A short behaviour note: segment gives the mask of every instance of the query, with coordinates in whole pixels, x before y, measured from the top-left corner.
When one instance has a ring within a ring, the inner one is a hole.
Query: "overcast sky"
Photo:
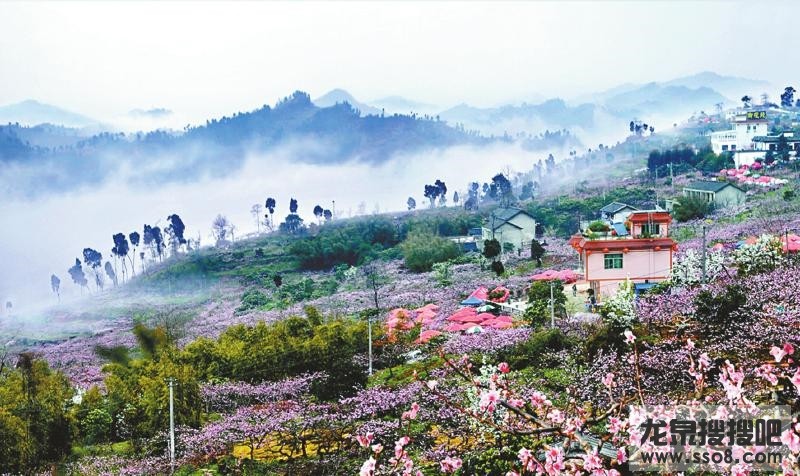
[[[165,107],[195,119],[242,110],[249,110],[300,89],[316,97],[335,87],[346,88],[362,101],[395,94],[442,106],[465,102],[484,106],[545,96],[568,97],[629,82],[663,80],[707,70],[781,83],[800,78],[800,67],[793,55],[799,48],[797,20],[800,2],[650,2],[642,0],[621,2],[407,3],[263,2],[191,3],[56,2],[0,3],[0,105],[33,98],[102,119],[136,108]]]

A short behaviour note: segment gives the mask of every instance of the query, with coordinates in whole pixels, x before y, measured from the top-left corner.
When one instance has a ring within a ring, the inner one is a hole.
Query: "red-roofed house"
[[[660,211],[635,211],[630,214],[625,224],[628,234],[616,233],[616,236],[603,236],[576,234],[570,240],[570,244],[580,255],[585,279],[598,297],[614,295],[620,282],[629,279],[634,283],[652,283],[669,279],[671,272],[674,252],[677,248],[676,242],[669,237],[669,225],[672,219],[668,212]]]

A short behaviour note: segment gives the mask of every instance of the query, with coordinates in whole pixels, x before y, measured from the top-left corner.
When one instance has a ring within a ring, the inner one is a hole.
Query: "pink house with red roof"
[[[592,235],[576,234],[569,240],[570,245],[579,253],[585,279],[598,297],[610,296],[616,293],[619,284],[629,278],[634,284],[644,285],[670,279],[673,260],[673,254],[677,249],[677,245],[673,239],[669,237],[670,213],[662,211],[635,211],[630,214],[624,225],[616,224],[612,233],[603,235],[591,234]]]

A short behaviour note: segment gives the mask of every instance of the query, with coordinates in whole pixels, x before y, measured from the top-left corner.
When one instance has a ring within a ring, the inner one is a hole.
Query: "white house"
[[[632,206],[619,202],[613,202],[600,209],[601,218],[609,221],[612,223],[618,223],[625,222],[630,214],[638,209]]]
[[[482,235],[483,240],[496,239],[503,245],[506,243],[513,245],[514,249],[524,249],[530,246],[531,242],[535,238],[536,222],[532,216],[523,210],[516,208],[499,208],[494,210],[487,220],[486,226],[482,228]]]
[[[781,138],[781,137],[785,138],[790,151],[795,151],[795,154],[800,148],[800,137],[795,137],[793,131],[785,131],[775,135],[757,136],[753,138],[755,149],[761,151],[767,151],[769,150],[776,151]]]
[[[790,151],[797,157],[800,152],[800,137],[796,137],[792,131],[785,131],[775,135],[755,136],[752,139],[754,148],[749,150],[737,150],[734,155],[734,160],[737,168],[746,165],[750,166],[758,159],[765,160],[767,151],[772,151],[776,153],[781,136],[785,138]]]
[[[766,111],[748,111],[748,112],[736,115],[733,120],[733,128],[725,131],[718,131],[711,134],[711,143],[713,152],[717,154],[724,152],[731,152],[743,150],[750,150],[754,149],[753,138],[757,136],[765,136],[768,132],[768,121]]]

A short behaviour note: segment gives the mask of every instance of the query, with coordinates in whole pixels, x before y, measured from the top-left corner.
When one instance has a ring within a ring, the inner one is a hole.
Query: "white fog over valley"
[[[307,223],[314,222],[312,207],[334,208],[338,217],[405,210],[408,196],[424,208],[423,186],[441,178],[451,191],[465,191],[468,181],[486,182],[499,171],[525,173],[551,153],[557,160],[626,139],[628,119],[644,119],[665,133],[694,113],[736,103],[740,94],[758,95],[799,71],[793,61],[780,62],[770,69],[739,58],[760,53],[737,30],[756,4],[744,3],[734,9],[715,2],[693,4],[696,13],[688,17],[665,2],[623,2],[606,4],[541,2],[505,4],[502,13],[491,4],[424,4],[424,15],[404,4],[329,3],[280,3],[188,4],[6,3],[0,6],[0,121],[30,127],[43,122],[67,128],[53,131],[23,130],[31,146],[70,147],[99,133],[126,133],[123,142],[136,142],[136,133],[165,129],[170,136],[181,136],[185,127],[271,105],[298,89],[307,92],[319,108],[347,100],[365,115],[424,113],[488,137],[508,135],[515,140],[442,145],[430,141],[414,149],[377,151],[379,159],[359,160],[359,153],[342,152],[336,158],[307,160],[292,144],[220,151],[213,167],[180,160],[206,148],[205,143],[183,144],[162,156],[159,150],[102,152],[85,164],[81,153],[68,159],[55,152],[39,162],[10,161],[0,168],[0,215],[7,227],[0,241],[0,298],[22,316],[54,301],[49,285],[50,273],[61,275],[65,300],[81,295],[65,273],[86,246],[109,255],[113,233],[140,231],[144,223],[164,226],[167,215],[177,212],[187,225],[186,236],[211,245],[210,223],[218,213],[228,217],[241,237],[257,229],[249,208],[270,196],[277,199],[276,221],[287,214],[289,198],[299,199],[299,213]],[[566,142],[525,147],[518,135],[533,136],[561,130],[571,134]],[[329,144],[301,136],[301,146],[325,158]],[[727,47],[696,49],[694,43],[725,38]],[[681,24],[670,30],[652,27],[670,19]],[[792,15],[779,15],[774,21],[787,23]],[[577,178],[563,177],[567,188]],[[412,29],[399,26],[414,18]],[[137,26],[147,21],[146,36]]]

